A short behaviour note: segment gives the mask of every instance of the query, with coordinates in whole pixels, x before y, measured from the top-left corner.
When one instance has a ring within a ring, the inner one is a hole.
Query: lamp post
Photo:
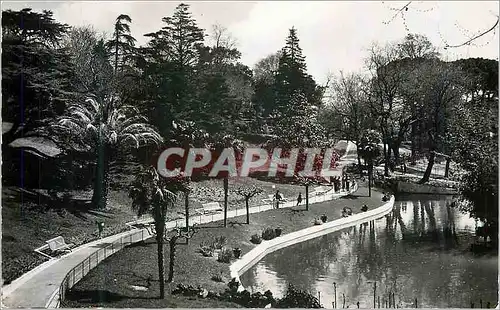
[[[373,291],[374,289],[373,302],[373,307],[376,308],[376,286],[377,288],[376,283],[376,281],[372,282],[371,281],[367,283],[372,283],[374,284]]]
[[[337,308],[337,304],[336,291],[337,290],[336,286],[336,282],[333,282],[334,288],[334,306],[335,310]]]

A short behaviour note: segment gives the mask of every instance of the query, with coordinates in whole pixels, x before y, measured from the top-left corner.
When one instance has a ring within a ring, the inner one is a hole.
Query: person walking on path
[[[297,206],[300,205],[301,201],[302,203],[302,197],[300,192],[297,198]]]
[[[102,237],[102,235],[104,227],[104,222],[102,221],[96,221],[98,228],[98,238],[101,239]]]

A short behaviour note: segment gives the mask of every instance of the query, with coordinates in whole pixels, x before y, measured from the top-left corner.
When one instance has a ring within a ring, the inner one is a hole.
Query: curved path
[[[59,304],[59,288],[66,276],[72,269],[80,264],[101,249],[112,243],[118,242],[124,239],[130,238],[129,243],[137,242],[151,237],[150,233],[145,229],[133,229],[133,230],[103,238],[80,246],[76,248],[71,252],[59,258],[55,258],[48,261],[28,272],[8,285],[2,287],[2,307],[13,308],[56,308]],[[336,199],[348,194],[347,192],[333,193],[331,191],[321,195],[308,198],[310,204]],[[189,218],[191,223],[205,223],[222,220],[223,214],[194,216]],[[177,219],[179,220],[166,222],[166,228],[173,228],[177,226],[184,226],[185,219]],[[273,208],[269,205],[264,205],[250,208],[250,213],[256,213],[265,211]],[[336,169],[340,173],[346,164],[353,162],[353,159],[341,158]],[[227,215],[230,218],[238,216],[238,210],[230,210]],[[295,202],[292,201],[281,206],[283,208],[295,206]],[[118,249],[109,252],[107,256],[111,255],[120,250]],[[80,278],[84,276],[82,271]],[[96,266],[89,266],[90,269]]]

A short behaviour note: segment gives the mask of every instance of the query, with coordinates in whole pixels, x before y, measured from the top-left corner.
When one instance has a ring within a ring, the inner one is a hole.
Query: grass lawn
[[[46,243],[44,241],[62,235],[67,243],[82,244],[98,238],[98,230],[95,221],[100,220],[105,221],[104,235],[113,235],[126,229],[123,223],[131,219],[133,215],[125,193],[112,191],[109,196],[109,208],[102,212],[89,210],[85,211],[75,211],[46,209],[35,202],[20,201],[22,197],[17,188],[2,187],[2,273],[5,285],[14,279],[44,262],[48,259],[32,251]],[[80,191],[79,195],[89,194]]]
[[[46,261],[48,259],[32,251],[45,244],[45,241],[60,235],[64,237],[66,242],[80,245],[94,240],[98,237],[97,220],[105,222],[104,236],[115,234],[128,229],[124,224],[135,219],[135,215],[131,209],[131,202],[124,181],[131,176],[116,175],[112,178],[116,183],[123,182],[118,186],[113,186],[108,197],[108,208],[104,211],[100,211],[78,207],[73,208],[71,203],[60,209],[55,208],[48,203],[36,198],[27,199],[26,195],[21,193],[17,187],[2,187],[2,267],[4,284],[8,284],[13,280]],[[296,197],[300,191],[304,192],[304,187],[295,185],[277,184],[262,181],[251,178],[231,178],[229,184],[228,209],[245,207],[243,198],[232,191],[239,185],[252,184],[262,188],[264,192],[250,199],[250,205],[254,206],[262,204],[261,200],[278,189],[287,197]],[[193,190],[190,196],[190,209],[201,208],[202,203],[217,201],[223,203],[223,191],[222,180],[207,180],[201,182],[193,183]],[[83,201],[91,199],[92,194],[91,190],[70,192],[73,198]],[[176,212],[184,210],[183,199],[179,199],[175,208],[169,211],[169,218],[180,217]]]
[[[112,307],[116,308],[137,307],[183,307],[187,308],[200,307],[234,307],[238,305],[214,301],[170,295],[170,291],[179,283],[183,283],[187,285],[200,286],[208,290],[223,291],[230,279],[229,264],[217,262],[215,257],[211,258],[203,257],[198,251],[200,243],[204,241],[212,241],[215,237],[226,236],[228,248],[238,247],[242,249],[242,256],[256,245],[250,242],[251,235],[260,234],[265,227],[282,228],[284,234],[312,226],[313,220],[326,213],[329,221],[339,218],[343,207],[351,207],[354,212],[358,212],[363,204],[367,204],[370,209],[382,205],[380,192],[374,191],[371,198],[367,197],[368,189],[362,186],[355,195],[333,201],[311,205],[309,211],[305,211],[305,206],[294,208],[271,210],[251,215],[251,225],[244,224],[245,216],[230,219],[228,227],[223,229],[221,222],[210,223],[203,225],[197,234],[190,240],[188,245],[184,244],[184,240],[180,240],[177,247],[174,282],[167,285],[167,297],[163,300],[156,299],[159,294],[159,287],[157,269],[157,248],[153,239],[141,244],[133,245],[110,257],[104,261],[94,269],[83,279],[73,287],[64,304],[65,307]],[[212,276],[222,274],[225,283],[211,281]],[[137,291],[130,287],[132,285],[146,286],[148,291]],[[169,255],[168,245],[165,249],[165,264],[168,271]]]

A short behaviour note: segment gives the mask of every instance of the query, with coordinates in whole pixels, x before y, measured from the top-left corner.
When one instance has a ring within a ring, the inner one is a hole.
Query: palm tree
[[[110,159],[119,151],[123,151],[154,143],[158,144],[164,140],[148,122],[146,118],[140,115],[136,108],[129,106],[116,106],[117,98],[108,98],[98,101],[91,96],[87,100],[70,105],[64,115],[60,117],[52,127],[55,134],[62,139],[60,142],[66,147],[72,147],[88,153],[95,154],[97,161],[92,202],[98,208],[105,208],[107,201]]]
[[[140,216],[149,213],[153,215],[155,228],[157,246],[158,266],[160,289],[160,298],[165,298],[165,282],[164,271],[165,273],[163,247],[164,243],[165,225],[166,215],[168,207],[173,208],[177,196],[174,192],[167,189],[167,185],[164,179],[159,177],[158,173],[154,167],[150,168],[138,174],[130,189],[129,195],[132,199],[132,208]]]

